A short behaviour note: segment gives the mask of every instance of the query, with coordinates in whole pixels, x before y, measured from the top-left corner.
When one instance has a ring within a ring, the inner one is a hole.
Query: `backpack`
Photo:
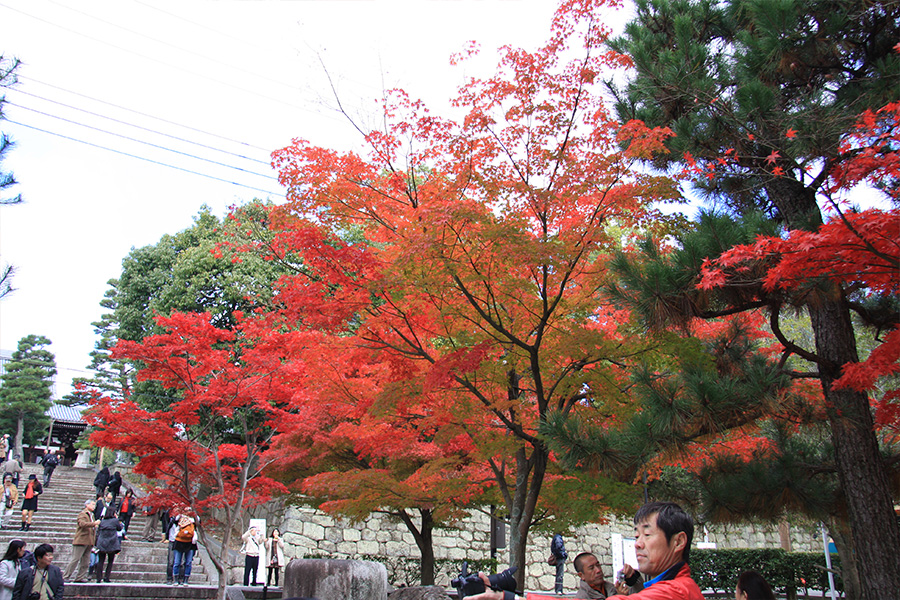
[[[179,524],[179,528],[177,534],[176,532],[175,540],[181,542],[185,542],[189,543],[193,541],[195,531],[195,527],[193,521],[183,524]]]
[[[59,465],[59,461],[58,457],[54,454],[51,454],[47,459],[45,465],[46,466],[55,467]]]

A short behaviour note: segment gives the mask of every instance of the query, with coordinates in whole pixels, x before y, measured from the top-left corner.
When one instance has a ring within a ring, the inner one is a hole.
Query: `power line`
[[[242,184],[236,182],[162,162],[110,148],[40,128],[6,118],[4,121],[17,125],[72,141],[133,158],[188,173],[230,184],[240,187],[264,193],[272,196],[285,197],[284,193],[278,193]]]
[[[30,18],[44,23],[98,43],[106,45],[119,50],[185,73],[211,81],[270,101],[328,118],[335,118],[315,113],[306,107],[276,98],[211,77],[207,75],[183,68],[112,43],[99,39],[25,12],[0,2],[0,7],[6,8]]]
[[[182,124],[169,120],[132,109],[74,91],[41,81],[31,76],[25,76],[17,73],[17,78],[21,80],[29,81],[103,104],[109,106],[145,117],[153,119],[172,125],[197,132],[206,135],[217,138],[268,153],[271,149],[268,149],[213,133],[208,132],[191,126]]]
[[[14,88],[15,92],[27,95],[38,99],[104,119],[169,138],[233,156],[238,158],[247,160],[268,166],[270,166],[269,162],[238,154],[233,153],[223,149],[190,140],[153,129],[90,111],[86,109],[71,105],[22,90],[21,88]],[[14,103],[10,102],[11,105],[18,106]]]
[[[259,173],[210,159],[198,156],[149,142],[82,123],[35,109],[7,100],[6,104],[45,116],[83,127],[89,129],[152,147],[184,156],[253,175],[275,181],[278,179],[273,176]]]
[[[142,33],[115,23],[68,6],[54,0],[46,0],[46,1],[100,22],[152,41],[201,58],[226,67],[230,69],[245,73],[283,86],[293,90],[302,91],[299,87],[291,85],[279,80],[247,70],[229,63],[216,59],[147,35]]]

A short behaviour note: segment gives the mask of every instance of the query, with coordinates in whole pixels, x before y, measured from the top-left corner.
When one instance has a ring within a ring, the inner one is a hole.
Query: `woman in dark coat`
[[[107,484],[107,491],[112,493],[112,500],[114,504],[119,493],[122,483],[122,478],[120,472],[116,471],[109,480]]]
[[[37,479],[35,474],[30,474],[28,483],[22,494],[24,499],[22,505],[22,523],[21,530],[30,530],[32,523],[33,515],[38,509],[38,497],[43,491],[41,484]]]
[[[102,581],[109,583],[111,571],[115,555],[121,550],[121,540],[118,533],[123,527],[123,526],[117,515],[113,514],[107,518],[102,519],[98,528],[95,544],[98,551],[98,561],[95,569],[98,583]],[[107,561],[105,577],[103,575],[103,571],[104,561]]]
[[[102,497],[104,493],[110,478],[109,468],[103,467],[96,476],[93,483],[96,489],[96,495],[98,498]]]

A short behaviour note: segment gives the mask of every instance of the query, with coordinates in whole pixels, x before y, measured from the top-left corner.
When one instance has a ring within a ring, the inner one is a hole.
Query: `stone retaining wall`
[[[419,553],[412,535],[402,523],[394,522],[383,516],[371,516],[361,524],[354,525],[310,508],[302,507],[287,507],[282,518],[269,514],[269,527],[279,526],[285,540],[286,559],[308,556],[327,556],[331,558],[345,558],[366,555],[418,558]],[[435,557],[439,559],[486,559],[490,557],[489,518],[483,514],[475,512],[455,529],[441,529],[434,532]],[[627,537],[633,533],[632,521],[612,517],[606,525],[591,524],[577,529],[564,538],[571,561],[580,551],[590,551],[598,556],[608,578],[611,574],[611,535],[617,533]],[[713,541],[719,548],[781,548],[781,538],[777,525],[761,525],[698,528],[694,542]],[[538,537],[529,536],[526,588],[530,590],[553,590],[555,570],[545,562],[549,552],[549,536]],[[790,527],[791,550],[796,551],[822,551],[821,537],[815,527]],[[577,586],[577,577],[569,561],[564,583],[566,590],[573,591]],[[508,565],[509,551],[500,550],[497,555],[501,565]],[[438,580],[436,584],[449,588],[449,581]]]

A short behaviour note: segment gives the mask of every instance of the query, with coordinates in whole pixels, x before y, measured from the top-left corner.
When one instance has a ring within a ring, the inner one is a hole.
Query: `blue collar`
[[[674,579],[685,563],[684,561],[680,561],[659,575],[644,583],[644,587],[647,588],[660,581]]]

